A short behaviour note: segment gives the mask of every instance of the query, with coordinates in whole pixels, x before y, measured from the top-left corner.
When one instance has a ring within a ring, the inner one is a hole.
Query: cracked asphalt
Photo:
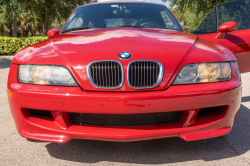
[[[84,140],[72,140],[65,144],[61,144],[42,142],[30,141],[22,137],[18,134],[11,116],[8,104],[6,90],[8,73],[10,64],[9,60],[0,60],[0,147],[0,166],[15,165],[110,165],[193,165],[250,165],[250,73],[242,74],[243,86],[243,93],[242,104],[235,122],[234,127],[230,134],[225,136],[211,139],[191,142],[186,142],[178,138],[165,139],[126,143],[108,142]]]

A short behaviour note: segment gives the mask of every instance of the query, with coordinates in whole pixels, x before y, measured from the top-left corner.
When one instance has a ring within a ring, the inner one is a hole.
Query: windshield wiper
[[[85,27],[81,27],[71,28],[63,31],[60,33],[65,33],[66,32],[79,30],[86,29],[91,29],[93,27],[87,27],[83,26]]]
[[[144,26],[118,26],[121,27],[131,27],[140,28],[144,28]]]

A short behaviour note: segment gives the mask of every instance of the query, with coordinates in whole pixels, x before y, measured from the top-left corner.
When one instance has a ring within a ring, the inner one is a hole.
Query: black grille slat
[[[95,66],[95,78],[97,85],[99,85],[98,82],[99,81],[97,77],[98,77],[97,74],[98,74],[97,69],[97,64],[93,65]]]
[[[117,67],[118,75],[118,79],[116,80],[120,80],[120,76],[119,67]]]
[[[119,62],[113,61],[97,61],[99,62],[95,62],[90,65],[88,70],[89,74],[89,78],[94,86],[98,87],[99,88],[117,88],[121,86],[123,79],[123,71],[122,67]]]
[[[99,74],[99,79],[100,83],[102,79],[101,76],[101,69],[100,65],[102,64],[98,64]]]
[[[68,113],[69,120],[70,120],[72,124],[81,125],[102,126],[137,126],[152,125],[156,125],[172,123],[176,123],[180,121],[182,114],[181,110],[176,112],[169,112],[159,113],[139,114],[120,115],[106,114],[95,114],[75,113]]]
[[[146,77],[147,75],[146,82],[146,86],[150,85],[148,83],[149,78],[148,77],[148,62],[146,62],[147,68],[146,72],[147,71]]]
[[[113,73],[114,69],[112,63],[111,64],[111,69],[112,81],[112,87],[113,87],[115,83],[114,82],[114,73],[113,75],[114,71]]]
[[[162,76],[161,69],[162,67],[160,63],[153,61],[134,61],[129,65],[128,80],[130,87],[135,88],[148,88],[156,86],[159,82],[159,78]]]
[[[144,62],[141,62],[140,67],[141,71],[140,69],[141,80],[140,78],[140,85],[139,83],[140,87],[143,87],[142,83],[143,85],[143,80],[142,82],[143,78],[143,68],[142,63]]]
[[[146,87],[146,83],[145,85],[146,81],[146,72],[145,74],[146,70],[145,63],[144,61],[144,87]]]
[[[137,66],[138,72],[137,80],[134,80],[138,82],[138,86],[137,84],[138,88],[140,85],[139,86],[140,81],[139,77],[140,79],[140,73],[139,69],[140,71],[139,62],[138,64],[138,68]],[[136,85],[136,84],[135,83],[135,85]]]
[[[111,87],[110,82],[110,70],[109,61],[108,64],[108,85],[106,86]]]
[[[152,64],[152,70],[151,68],[152,72],[152,80],[151,81],[155,80],[154,79],[154,64]]]
[[[108,83],[107,70],[107,63],[105,63],[105,79],[106,77],[105,82],[106,84],[103,86],[108,87]]]
[[[158,78],[157,73],[161,72],[160,71],[159,66],[156,66],[156,75]],[[157,78],[156,77],[156,79],[157,79]]]
[[[115,63],[114,68],[115,76],[114,80],[116,85],[117,80],[116,79],[116,69],[117,67]]]
[[[152,67],[152,63],[150,63],[150,69],[149,67],[150,72],[150,76],[149,81],[151,86],[152,74],[152,69],[151,71]]]
[[[92,69],[92,70],[94,74],[94,68],[95,70],[94,65]],[[95,77],[93,77],[93,81],[95,81],[96,83]]]
[[[132,77],[134,77],[133,74],[134,67],[132,65],[130,73],[128,74],[131,75],[131,81],[132,83],[134,78]]]

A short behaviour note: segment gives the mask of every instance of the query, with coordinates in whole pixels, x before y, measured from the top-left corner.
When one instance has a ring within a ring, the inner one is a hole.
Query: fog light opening
[[[49,119],[54,119],[50,111],[37,110],[33,109],[29,109],[29,111],[31,114],[32,115],[36,117],[48,118]]]
[[[197,115],[198,119],[200,117],[211,115],[214,115],[219,113],[221,109],[221,106],[217,107],[213,107],[200,109]]]

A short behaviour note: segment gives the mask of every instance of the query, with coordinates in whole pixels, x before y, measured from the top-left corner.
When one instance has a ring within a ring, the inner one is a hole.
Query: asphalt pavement
[[[101,165],[109,165],[107,166],[117,165],[188,165],[192,166],[197,165],[250,165],[250,73],[242,74],[243,86],[243,93],[242,104],[235,122],[234,127],[230,134],[225,136],[211,139],[191,142],[185,142],[179,138],[175,138],[125,143],[108,142],[85,140],[72,140],[65,144],[61,144],[44,142],[30,141],[20,136],[17,131],[9,109],[6,92],[9,67],[11,61],[5,60],[0,60],[0,146],[0,166],[15,165]]]

